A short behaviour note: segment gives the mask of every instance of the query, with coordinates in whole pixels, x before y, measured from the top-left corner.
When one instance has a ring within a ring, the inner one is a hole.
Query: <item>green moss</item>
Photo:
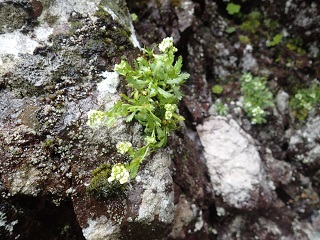
[[[170,2],[173,7],[177,7],[181,5],[181,0],[171,0]]]
[[[126,184],[122,184],[122,185],[117,181],[109,182],[108,179],[110,177],[112,166],[108,164],[103,163],[98,167],[94,170],[91,172],[92,178],[88,187],[87,188],[88,192],[99,197],[107,198],[116,197],[117,197],[123,194],[126,186]]]
[[[52,147],[54,144],[54,139],[47,139],[43,142],[42,147],[42,148],[47,149],[53,148]]]

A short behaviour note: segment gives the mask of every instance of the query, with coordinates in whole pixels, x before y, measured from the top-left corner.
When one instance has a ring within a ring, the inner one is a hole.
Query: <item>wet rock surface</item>
[[[241,1],[241,16],[227,14],[225,1],[190,0],[172,1],[106,1],[15,0],[0,1],[0,239],[230,239],[319,239],[320,231],[319,197],[320,191],[319,148],[319,105],[299,123],[289,102],[297,88],[310,86],[312,82],[318,84],[320,76],[319,49],[319,3],[315,1],[290,0],[286,1]],[[129,139],[137,146],[143,142],[141,127],[137,124],[127,124],[121,120],[110,130],[101,125],[93,129],[86,126],[88,110],[106,108],[119,98],[117,92],[123,90],[123,82],[112,73],[114,64],[125,58],[131,60],[139,54],[139,45],[152,47],[166,36],[172,36],[184,60],[184,70],[192,74],[183,88],[185,96],[179,109],[186,119],[186,125],[170,136],[169,147],[151,154],[143,164],[137,177],[123,194],[111,199],[101,198],[88,193],[87,186],[91,178],[91,172],[102,163],[111,163],[128,161],[116,152],[115,143]],[[275,105],[268,110],[267,123],[260,126],[251,123],[242,107],[239,77],[249,71],[256,75],[265,75],[276,99]],[[210,111],[217,99],[229,106],[225,118],[216,116],[218,111]],[[274,46],[268,45],[274,36],[281,33],[283,41]],[[210,92],[211,87],[218,84],[223,86],[223,93]],[[130,13],[136,13],[139,19],[131,24]]]

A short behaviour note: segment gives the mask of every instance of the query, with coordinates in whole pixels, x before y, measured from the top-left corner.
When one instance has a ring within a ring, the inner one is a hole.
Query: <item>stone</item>
[[[252,138],[247,134],[233,121],[228,122],[225,118],[212,116],[204,120],[203,124],[197,126],[197,131],[202,144],[213,190],[216,195],[221,196],[223,200],[229,207],[233,207],[244,210],[260,209],[271,202],[270,189],[267,183],[264,167],[256,147]]]

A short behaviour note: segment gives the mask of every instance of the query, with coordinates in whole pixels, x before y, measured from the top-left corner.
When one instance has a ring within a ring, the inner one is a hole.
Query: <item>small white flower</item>
[[[173,45],[173,38],[171,37],[167,37],[166,39],[165,37],[159,45],[159,50],[164,53],[165,52],[169,49],[172,48],[172,50],[177,51],[177,50]]]
[[[129,142],[120,142],[115,146],[117,147],[117,151],[122,154],[126,153],[132,146],[133,145]]]
[[[124,165],[120,163],[113,166],[111,172],[111,176],[108,178],[108,182],[114,182],[112,181],[117,180],[121,183],[119,184],[123,184],[129,181],[129,179],[130,175],[128,171],[125,167]]]
[[[176,107],[176,105],[174,104],[165,104],[164,108],[168,111],[172,112],[175,111]]]
[[[171,119],[173,114],[171,113],[173,112],[167,111],[165,113],[165,118],[166,120],[170,120]]]
[[[252,114],[255,118],[255,116],[259,116],[264,114],[264,110],[262,110],[259,106],[252,109]]]

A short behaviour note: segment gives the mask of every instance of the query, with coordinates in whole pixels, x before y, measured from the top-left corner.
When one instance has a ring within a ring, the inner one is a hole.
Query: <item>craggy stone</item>
[[[320,165],[320,148],[319,144],[320,128],[320,117],[318,116],[309,120],[304,127],[292,133],[290,137],[288,151],[291,158],[299,163],[299,165],[303,165],[309,169],[319,169]]]
[[[221,196],[226,203],[231,207],[250,210],[264,207],[271,202],[270,190],[267,183],[263,165],[258,152],[251,137],[247,134],[232,120],[229,124],[224,118],[218,117],[211,117],[205,120],[203,124],[197,126],[199,137],[204,149],[204,153],[214,193]]]

